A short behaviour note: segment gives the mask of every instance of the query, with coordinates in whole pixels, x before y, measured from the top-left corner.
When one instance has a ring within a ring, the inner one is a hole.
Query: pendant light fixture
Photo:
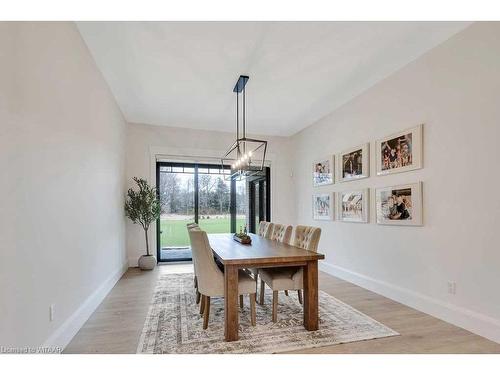
[[[267,148],[267,141],[249,138],[246,136],[246,85],[249,79],[248,76],[241,75],[235,85],[233,91],[236,95],[236,140],[231,146],[221,159],[222,169],[224,170],[229,164],[231,168],[230,179],[242,179],[251,176],[260,174],[264,169],[264,165]]]

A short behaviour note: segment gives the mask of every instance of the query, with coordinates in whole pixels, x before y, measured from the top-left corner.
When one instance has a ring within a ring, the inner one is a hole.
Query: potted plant
[[[146,255],[142,255],[139,259],[138,263],[140,268],[143,270],[152,270],[156,265],[156,257],[149,253],[148,231],[151,223],[158,219],[160,217],[161,207],[156,188],[151,187],[146,180],[135,177],[133,178],[139,188],[138,192],[131,189],[128,190],[125,205],[125,214],[135,224],[140,224],[144,230],[146,243]]]

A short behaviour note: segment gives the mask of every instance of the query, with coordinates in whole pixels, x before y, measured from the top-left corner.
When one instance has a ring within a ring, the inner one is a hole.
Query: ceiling
[[[131,122],[224,131],[235,131],[235,95],[232,90],[240,73],[251,76],[247,86],[247,128],[250,133],[273,135],[292,135],[323,117],[365,90],[469,25],[464,22],[78,22],[77,25],[97,64],[108,83],[127,121]]]

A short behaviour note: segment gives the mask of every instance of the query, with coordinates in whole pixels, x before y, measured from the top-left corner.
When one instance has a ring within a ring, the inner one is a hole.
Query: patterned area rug
[[[272,292],[267,288],[264,306],[256,304],[257,326],[251,326],[248,295],[244,299],[245,306],[240,312],[239,342],[224,342],[224,298],[212,298],[208,330],[202,330],[202,317],[199,313],[199,306],[195,301],[195,292],[193,286],[193,274],[170,274],[160,276],[137,349],[137,353],[215,353],[273,353],[373,339],[398,335],[398,333],[337,299],[321,291],[319,297],[320,330],[316,331],[307,331],[303,326],[303,318],[302,305],[298,303],[297,293],[291,292],[288,297],[283,293],[279,294],[278,323],[272,323]]]

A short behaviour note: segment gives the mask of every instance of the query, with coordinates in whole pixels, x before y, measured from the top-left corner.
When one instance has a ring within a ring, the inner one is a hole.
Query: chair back
[[[294,242],[294,246],[296,246],[304,249],[313,251],[317,251],[318,246],[321,234],[321,228],[308,226],[302,226],[298,225],[295,230]]]
[[[199,228],[199,225],[197,223],[193,222],[191,223],[186,224],[186,226],[188,229],[189,230],[191,228]]]
[[[216,265],[206,232],[198,229],[193,229],[188,231],[190,239],[194,266],[198,284],[198,289],[201,294],[208,296],[218,296],[223,295],[224,281],[224,277],[222,272]]]
[[[291,235],[292,231],[292,226],[288,225],[288,226],[281,224],[273,224],[273,229],[271,237],[271,240],[289,244],[290,242]]]
[[[262,221],[259,223],[258,234],[258,235],[262,236],[262,237],[270,239],[272,235],[274,225],[271,223],[266,221]]]

